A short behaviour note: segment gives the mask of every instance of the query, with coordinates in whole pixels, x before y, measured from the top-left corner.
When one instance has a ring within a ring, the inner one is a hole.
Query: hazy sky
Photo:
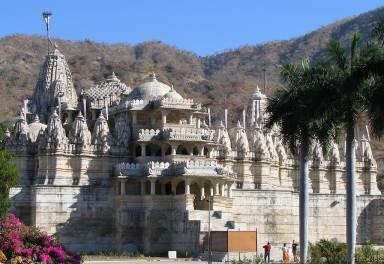
[[[52,36],[60,38],[74,40],[92,39],[98,42],[135,44],[149,40],[160,40],[168,44],[202,55],[208,55],[231,48],[235,48],[247,44],[257,44],[274,40],[287,39],[301,35],[342,18],[359,14],[376,8],[383,4],[383,0],[231,0],[93,0],[2,0],[0,4],[0,37],[16,33],[39,34],[44,34],[44,27],[41,14],[44,9],[53,12],[52,23]]]

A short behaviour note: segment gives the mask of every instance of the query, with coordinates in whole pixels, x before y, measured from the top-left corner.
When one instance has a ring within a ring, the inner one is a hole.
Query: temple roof
[[[131,88],[119,80],[116,76],[114,72],[103,81],[99,83],[95,86],[90,88],[90,89],[84,91],[84,95],[90,100],[92,101],[103,100],[107,97],[114,96],[119,96],[122,94],[127,94],[131,92]]]
[[[131,93],[128,96],[128,100],[145,100],[147,101],[160,99],[164,96],[169,92],[171,91],[171,87],[161,82],[156,79],[156,76],[153,72],[151,80],[140,85],[133,89]]]
[[[66,107],[75,108],[78,104],[78,98],[74,87],[70,70],[64,55],[56,48],[47,55],[44,63],[41,68],[38,80],[34,90],[33,101],[34,107],[33,112],[43,114],[49,113],[52,109],[58,105],[58,99],[60,96],[60,102]]]

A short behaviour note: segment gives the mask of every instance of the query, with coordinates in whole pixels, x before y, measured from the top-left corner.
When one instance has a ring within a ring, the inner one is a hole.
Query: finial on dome
[[[152,72],[151,75],[153,81],[157,81],[156,74],[155,72]]]
[[[77,117],[83,117],[82,113],[80,112],[82,111],[79,111]]]
[[[171,91],[174,91],[174,87],[172,83],[171,86]]]
[[[256,89],[256,93],[261,93],[259,86],[257,84]]]
[[[237,128],[242,128],[240,120],[238,120],[237,124]]]

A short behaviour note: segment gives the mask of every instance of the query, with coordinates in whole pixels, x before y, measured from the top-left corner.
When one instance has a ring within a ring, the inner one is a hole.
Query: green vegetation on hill
[[[263,86],[263,67],[266,67],[267,83],[267,94],[280,84],[277,65],[290,61],[295,62],[306,56],[316,60],[323,56],[326,43],[332,38],[344,41],[351,38],[353,32],[360,31],[365,38],[369,37],[374,22],[378,16],[384,14],[384,7],[358,16],[346,19],[324,27],[298,38],[286,41],[278,41],[256,46],[245,46],[206,57],[200,57],[192,53],[175,48],[159,42],[145,42],[135,46],[124,44],[109,45],[97,43],[87,40],[79,42],[56,40],[60,49],[66,56],[73,74],[74,83],[77,90],[86,89],[113,71],[117,73],[118,77],[130,86],[134,86],[144,80],[152,70],[156,72],[160,80],[174,85],[177,90],[187,97],[192,97],[197,99],[213,108],[214,118],[223,118],[223,105],[228,106],[231,121],[237,121],[248,95],[254,90],[256,85]],[[0,39],[0,119],[8,118],[15,115],[18,110],[24,96],[32,93],[46,50],[46,42],[43,37],[19,35],[14,35]]]

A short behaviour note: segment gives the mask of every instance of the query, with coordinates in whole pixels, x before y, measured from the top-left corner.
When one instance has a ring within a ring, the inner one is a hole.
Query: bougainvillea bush
[[[7,259],[13,263],[44,263],[48,264],[53,263],[82,263],[80,256],[72,253],[68,251],[58,244],[54,237],[34,227],[25,226],[13,213],[8,213],[4,219],[0,223],[0,252],[3,252]]]

